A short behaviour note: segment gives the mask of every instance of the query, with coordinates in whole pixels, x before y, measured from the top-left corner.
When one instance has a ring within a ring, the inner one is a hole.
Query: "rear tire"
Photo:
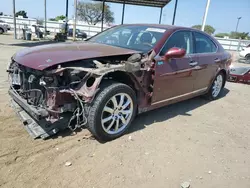
[[[250,54],[248,54],[244,57],[246,58],[246,63],[250,63]]]
[[[207,98],[211,100],[215,100],[218,99],[224,87],[225,83],[225,75],[221,72],[219,72],[215,78],[207,94],[206,95]]]
[[[112,82],[105,85],[97,95],[93,102],[93,103],[90,107],[88,118],[88,128],[91,133],[100,141],[109,141],[117,138],[123,135],[129,127],[135,116],[137,107],[136,101],[136,97],[135,93],[133,89],[127,85],[120,83]]]
[[[0,29],[0,34],[3,34],[4,32],[4,31],[1,27]]]

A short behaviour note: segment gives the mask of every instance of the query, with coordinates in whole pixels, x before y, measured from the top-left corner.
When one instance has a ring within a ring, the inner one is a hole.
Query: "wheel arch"
[[[209,91],[212,86],[214,81],[216,78],[218,74],[222,73],[224,77],[224,81],[223,86],[224,88],[227,78],[227,71],[224,69],[219,69],[214,76],[210,83],[209,88],[208,86],[207,93]]]
[[[102,79],[100,83],[100,85],[104,83],[105,81],[110,80],[118,82],[125,84],[129,86],[135,91],[135,92],[137,96],[138,90],[138,84],[133,75],[129,73],[122,71],[113,71],[115,72],[110,72],[106,74],[102,77]]]
[[[221,69],[217,74],[218,75],[220,73],[222,73],[224,77],[224,81],[223,86],[224,88],[227,78],[227,71],[225,69]]]

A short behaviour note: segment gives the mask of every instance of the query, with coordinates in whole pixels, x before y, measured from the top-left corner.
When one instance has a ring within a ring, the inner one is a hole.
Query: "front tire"
[[[209,88],[209,92],[207,94],[207,98],[211,100],[215,100],[215,99],[219,98],[220,95],[224,87],[225,83],[225,77],[223,73],[221,72],[219,72],[215,78],[210,89]]]
[[[115,139],[123,135],[129,127],[135,116],[136,111],[137,107],[136,101],[136,97],[135,93],[133,89],[127,85],[120,83],[113,82],[108,84],[107,86],[103,87],[94,100],[92,105],[90,107],[88,118],[88,129],[98,140],[103,141],[107,141]]]

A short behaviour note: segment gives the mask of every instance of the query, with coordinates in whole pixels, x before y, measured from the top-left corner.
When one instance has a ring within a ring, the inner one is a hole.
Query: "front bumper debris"
[[[22,122],[26,130],[34,139],[39,138],[45,139],[51,136],[56,134],[61,130],[63,130],[67,128],[67,124],[70,118],[70,116],[65,115],[57,121],[53,123],[49,121],[45,120],[48,112],[47,111],[42,109],[38,110],[35,108],[31,106],[23,99],[11,89],[10,88],[9,93],[12,98],[11,102],[11,106],[12,106]]]

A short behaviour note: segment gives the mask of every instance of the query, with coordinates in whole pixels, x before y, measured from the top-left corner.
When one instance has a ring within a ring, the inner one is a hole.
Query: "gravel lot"
[[[25,130],[9,105],[9,98],[7,94],[7,75],[5,71],[6,65],[12,55],[18,50],[33,43],[26,44],[20,41],[14,41],[9,35],[0,35],[0,42],[0,144],[0,187],[34,188],[39,187],[62,187],[107,188],[111,187],[128,188],[149,188],[153,187],[160,188],[179,188],[180,184],[186,181],[190,182],[191,187],[201,188],[250,188],[250,124],[249,120],[250,110],[250,85],[227,83],[222,97],[215,101],[209,102],[200,97],[147,113],[139,116],[134,123],[128,134],[118,139],[108,143],[102,144],[91,138],[89,133],[86,129],[73,135],[67,130],[56,137],[45,141],[32,139]],[[72,166],[65,166],[65,162],[70,162]]]

